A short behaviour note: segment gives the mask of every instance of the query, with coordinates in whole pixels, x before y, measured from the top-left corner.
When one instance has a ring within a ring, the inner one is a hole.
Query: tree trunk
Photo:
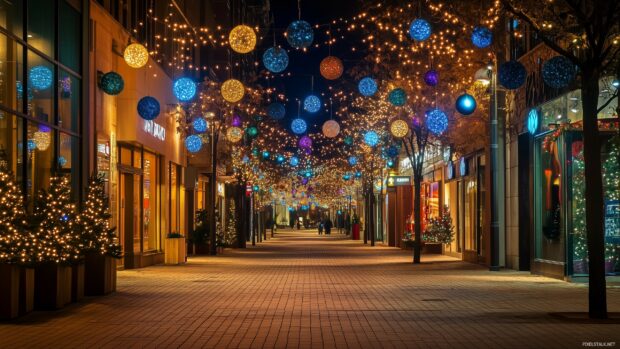
[[[607,318],[606,286],[604,260],[604,208],[600,140],[598,126],[597,114],[599,89],[598,85],[599,77],[599,72],[595,70],[584,70],[581,77],[582,81],[583,129],[585,172],[586,220],[587,242],[589,261],[589,317],[594,318]]]
[[[369,222],[370,218],[369,211],[369,198],[367,188],[365,191],[365,209],[364,235],[364,244],[367,244],[368,242],[369,228],[370,226]]]
[[[370,206],[369,204],[370,210],[370,234],[371,246],[375,246],[375,225],[376,227],[375,220],[375,209],[374,211],[375,205],[375,199],[374,194],[371,189],[370,196]]]
[[[421,209],[421,187],[422,177],[414,173],[414,230],[415,242],[413,246],[413,264],[419,264],[421,260],[420,254],[421,250],[421,224],[422,220]]]

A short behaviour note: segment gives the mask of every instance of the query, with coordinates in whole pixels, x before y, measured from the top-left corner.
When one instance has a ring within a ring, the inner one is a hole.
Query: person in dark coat
[[[331,233],[332,223],[329,217],[327,217],[324,224],[325,231],[326,235],[330,235]]]
[[[318,227],[318,234],[321,235],[322,235],[324,226],[323,220],[322,219],[320,220],[319,221],[317,225]]]

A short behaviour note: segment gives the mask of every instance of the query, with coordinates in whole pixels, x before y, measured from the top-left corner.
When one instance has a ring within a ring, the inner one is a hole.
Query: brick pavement
[[[278,237],[246,250],[227,250],[222,256],[192,258],[185,266],[157,266],[119,272],[118,292],[109,296],[90,299],[55,312],[36,312],[11,323],[0,323],[0,348],[137,348],[141,347],[180,348],[214,347],[219,348],[305,348],[318,347],[333,348],[580,348],[583,341],[615,342],[620,346],[620,324],[593,324],[586,321],[568,321],[549,314],[555,312],[586,311],[587,287],[513,271],[491,273],[481,267],[441,256],[425,257],[422,265],[412,265],[410,254],[393,248],[364,246],[359,242],[344,240],[337,234],[319,237],[313,232],[281,232]],[[609,311],[620,312],[620,289],[615,287],[608,290]]]

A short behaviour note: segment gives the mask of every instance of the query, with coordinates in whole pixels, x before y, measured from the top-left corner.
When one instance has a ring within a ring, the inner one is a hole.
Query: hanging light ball
[[[138,113],[144,120],[152,120],[156,118],[160,113],[160,105],[158,101],[153,97],[149,96],[145,96],[138,101],[137,108]]]
[[[446,114],[441,110],[437,108],[426,111],[426,125],[429,131],[436,135],[440,135],[447,129],[448,125],[448,118]]]
[[[189,135],[185,140],[185,146],[187,150],[191,153],[195,153],[199,151],[202,147],[202,138],[196,135]]]
[[[147,51],[146,47],[139,43],[134,43],[127,46],[124,51],[123,56],[125,61],[130,67],[135,68],[139,68],[143,67],[147,64],[149,56],[148,49]]]
[[[230,79],[221,84],[221,93],[223,98],[227,101],[231,103],[235,103],[240,101],[243,97],[245,93],[245,88],[242,82],[238,80],[234,79]]]
[[[275,103],[272,103],[268,106],[267,113],[271,118],[275,120],[279,120],[283,119],[286,115],[286,110],[285,106],[281,103],[277,102],[273,102]]]
[[[67,159],[65,157],[61,156],[59,156],[58,161],[57,159],[58,164],[60,167],[64,167],[67,163]]]
[[[98,85],[106,94],[111,95],[117,95],[121,93],[124,87],[124,81],[121,75],[115,72],[110,72],[103,74]]]
[[[394,88],[388,95],[388,100],[392,105],[397,106],[402,106],[405,104],[407,97],[405,90],[401,88]]]
[[[238,53],[243,54],[251,52],[255,48],[257,40],[256,35],[253,29],[246,25],[239,25],[234,27],[229,34],[229,44],[232,50]]]
[[[271,47],[264,52],[263,57],[263,63],[266,69],[273,73],[279,73],[285,70],[289,63],[289,58],[287,53],[284,49],[277,47]]]
[[[231,126],[240,127],[242,125],[242,121],[239,115],[233,115],[231,122]]]
[[[369,77],[364,77],[366,78],[361,79],[358,84],[358,89],[359,91],[362,95],[367,97],[372,96],[377,92],[378,88],[378,86],[376,82],[373,78]]]
[[[285,161],[285,157],[283,155],[277,154],[276,157],[276,163],[281,164]]]
[[[349,146],[353,145],[354,140],[352,136],[345,136],[343,140],[343,141],[345,145]]]
[[[358,172],[355,172],[355,178],[359,178],[358,179],[362,177],[362,173],[360,171],[356,171]]]
[[[499,66],[498,73],[498,79],[501,85],[506,88],[512,90],[517,89],[522,86],[525,82],[527,73],[525,67],[519,62],[515,60],[511,60],[503,63]]]
[[[314,113],[318,112],[321,108],[321,101],[319,97],[315,95],[308,95],[304,100],[304,110],[310,113]]]
[[[409,127],[406,121],[401,119],[395,119],[390,125],[390,132],[394,137],[399,138],[405,137],[409,131]]]
[[[288,27],[286,33],[286,37],[289,44],[293,47],[297,49],[301,49],[309,47],[312,43],[314,38],[314,34],[311,25],[307,22],[302,20],[298,20],[291,23]]]
[[[418,19],[413,20],[409,28],[409,34],[412,39],[420,41],[424,41],[430,37],[432,31],[431,26],[429,22],[420,18],[416,18]]]
[[[33,135],[33,139],[35,143],[37,149],[41,151],[44,151],[48,149],[51,143],[51,137],[50,132],[35,131]]]
[[[240,141],[243,137],[243,130],[237,126],[233,126],[228,128],[226,132],[226,139],[232,143],[236,143]]]
[[[433,69],[428,71],[424,74],[424,80],[427,85],[433,87],[437,85],[439,81],[439,72]]]
[[[270,154],[271,155],[269,151],[266,150],[262,152],[262,158],[266,160],[270,158]]]
[[[289,165],[293,167],[295,167],[299,165],[299,159],[297,157],[293,156],[289,159]]]
[[[259,132],[257,127],[255,126],[248,126],[245,131],[246,135],[250,138],[254,138],[259,135],[258,134]]]
[[[311,149],[313,144],[312,139],[308,136],[302,136],[299,140],[298,144],[300,148],[305,149]]]
[[[348,162],[350,166],[354,166],[357,165],[358,161],[357,157],[355,156],[351,156],[348,158]]]
[[[400,152],[400,151],[399,147],[392,145],[391,145],[386,149],[385,150],[385,155],[390,158],[394,158],[398,156]]]
[[[208,123],[207,122],[204,118],[200,117],[198,117],[193,120],[192,125],[193,129],[197,132],[202,133],[206,131],[208,127]]]
[[[173,92],[176,97],[179,101],[185,102],[191,100],[195,95],[197,90],[195,82],[189,78],[184,77],[176,80],[173,85]]]
[[[324,123],[322,127],[322,131],[325,137],[330,138],[334,138],[339,134],[340,130],[340,125],[334,120],[329,120]]]
[[[335,80],[341,77],[344,71],[344,67],[342,61],[338,58],[334,56],[328,56],[322,60],[320,64],[320,72],[323,77],[328,80]]]
[[[291,123],[291,130],[296,134],[302,134],[307,131],[307,126],[306,122],[303,119],[299,118],[295,118]]]
[[[53,78],[52,70],[45,66],[39,65],[32,67],[29,71],[28,78],[31,86],[37,90],[45,90],[51,87]]]
[[[371,147],[375,147],[379,142],[379,136],[375,131],[371,130],[369,131],[367,131],[364,135],[364,140],[365,144]]]
[[[351,179],[351,175],[349,173],[345,173],[342,177],[343,180],[347,181]]]
[[[575,65],[567,58],[563,56],[555,56],[544,63],[542,67],[542,73],[543,81],[550,87],[558,89],[568,86],[574,79],[577,72]]]
[[[476,110],[477,104],[475,98],[469,94],[465,93],[457,98],[455,105],[456,110],[461,114],[466,116],[471,114]]]
[[[478,48],[486,48],[491,45],[493,36],[491,31],[485,27],[475,27],[473,31],[471,36],[471,40],[474,46]]]

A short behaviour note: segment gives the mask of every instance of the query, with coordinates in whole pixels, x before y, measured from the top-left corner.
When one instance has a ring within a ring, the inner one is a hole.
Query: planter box
[[[429,254],[441,254],[442,252],[442,244],[440,243],[426,243],[422,245],[422,253]]]
[[[19,306],[19,315],[21,316],[33,311],[34,307],[35,274],[35,269],[33,268],[20,267]]]
[[[185,238],[165,238],[165,264],[174,265],[178,264],[185,263],[186,255],[186,247]]]
[[[77,264],[71,266],[71,278],[72,282],[71,287],[71,302],[77,302],[83,299],[85,294],[84,290],[85,284],[85,267],[84,262]]]
[[[86,253],[84,267],[84,284],[85,282],[84,292],[86,296],[99,296],[108,294],[116,291],[116,280],[117,276],[116,259],[112,257],[99,254],[100,253]]]
[[[209,253],[209,243],[200,243],[202,244],[189,243],[189,250],[192,254],[197,255],[208,255]]]
[[[35,267],[34,307],[38,310],[51,310],[58,309],[70,303],[71,301],[72,277],[72,267],[54,263],[46,263]]]
[[[20,269],[18,266],[11,264],[0,264],[0,319],[11,319],[16,318],[19,314],[19,286],[20,282],[19,273]]]

